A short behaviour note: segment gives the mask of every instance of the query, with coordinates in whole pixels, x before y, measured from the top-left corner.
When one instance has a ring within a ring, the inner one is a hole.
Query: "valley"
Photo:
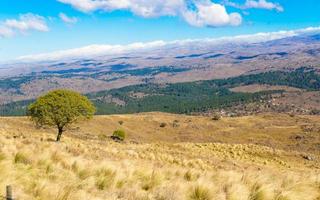
[[[261,112],[279,112],[303,114],[315,114],[319,113],[320,107],[320,103],[317,97],[320,93],[320,76],[314,68],[299,68],[295,70],[277,71],[246,75],[231,78],[192,82],[164,84],[156,84],[152,83],[127,86],[122,88],[85,94],[94,102],[97,108],[97,114],[118,114],[133,113],[157,111],[175,113],[186,114],[206,112],[212,110],[219,113],[228,110],[235,110],[232,112],[228,112],[227,115],[246,115]],[[5,104],[0,107],[0,115],[25,115],[26,106],[33,100],[26,100]],[[247,92],[252,84],[263,85],[270,85],[271,88],[263,88],[259,90],[251,92]],[[256,111],[245,110],[251,107]],[[242,87],[242,90],[234,90],[238,87]],[[308,98],[303,98],[304,95],[308,95]],[[47,85],[52,87],[52,84]]]

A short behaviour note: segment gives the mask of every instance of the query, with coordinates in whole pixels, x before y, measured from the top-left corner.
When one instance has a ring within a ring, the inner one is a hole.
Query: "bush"
[[[312,110],[311,110],[310,114],[313,115],[320,115],[320,110],[314,109]]]
[[[112,138],[115,139],[122,141],[126,138],[126,134],[125,131],[121,130],[117,130],[113,132]]]
[[[168,125],[165,123],[161,123],[160,126],[162,128],[166,127]]]
[[[173,126],[174,128],[179,127],[179,121],[178,120],[174,120],[173,122]]]
[[[119,122],[118,120],[119,125],[123,125],[124,121],[120,120]]]
[[[212,118],[212,120],[213,120],[217,121],[221,119],[221,115],[219,114],[214,114]]]

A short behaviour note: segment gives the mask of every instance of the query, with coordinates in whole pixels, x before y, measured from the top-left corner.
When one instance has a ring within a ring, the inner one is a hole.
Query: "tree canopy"
[[[50,127],[57,127],[58,131],[57,141],[60,141],[61,135],[69,125],[76,122],[80,120],[87,120],[91,118],[94,114],[96,110],[94,106],[88,98],[76,92],[68,90],[55,90],[50,92],[45,95],[38,98],[35,102],[28,106],[28,110],[27,113],[36,124],[41,127],[49,126]]]

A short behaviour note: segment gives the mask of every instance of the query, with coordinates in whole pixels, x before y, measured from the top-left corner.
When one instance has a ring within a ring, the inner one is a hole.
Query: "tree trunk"
[[[63,133],[63,128],[58,128],[58,133],[57,137],[56,142],[59,142]]]

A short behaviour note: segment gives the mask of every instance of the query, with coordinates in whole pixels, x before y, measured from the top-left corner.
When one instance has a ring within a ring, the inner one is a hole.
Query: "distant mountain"
[[[161,84],[198,81],[205,80],[222,79],[244,75],[261,73],[271,71],[293,71],[299,68],[304,67],[313,68],[317,74],[320,70],[320,33],[304,33],[290,37],[271,40],[263,40],[258,42],[238,41],[213,41],[207,40],[171,43],[155,48],[133,52],[129,52],[113,55],[103,55],[82,59],[67,59],[51,61],[30,62],[1,65],[0,70],[0,104],[32,99],[50,90],[58,88],[67,88],[79,91],[83,93],[89,93],[109,90],[133,85],[148,84]]]

